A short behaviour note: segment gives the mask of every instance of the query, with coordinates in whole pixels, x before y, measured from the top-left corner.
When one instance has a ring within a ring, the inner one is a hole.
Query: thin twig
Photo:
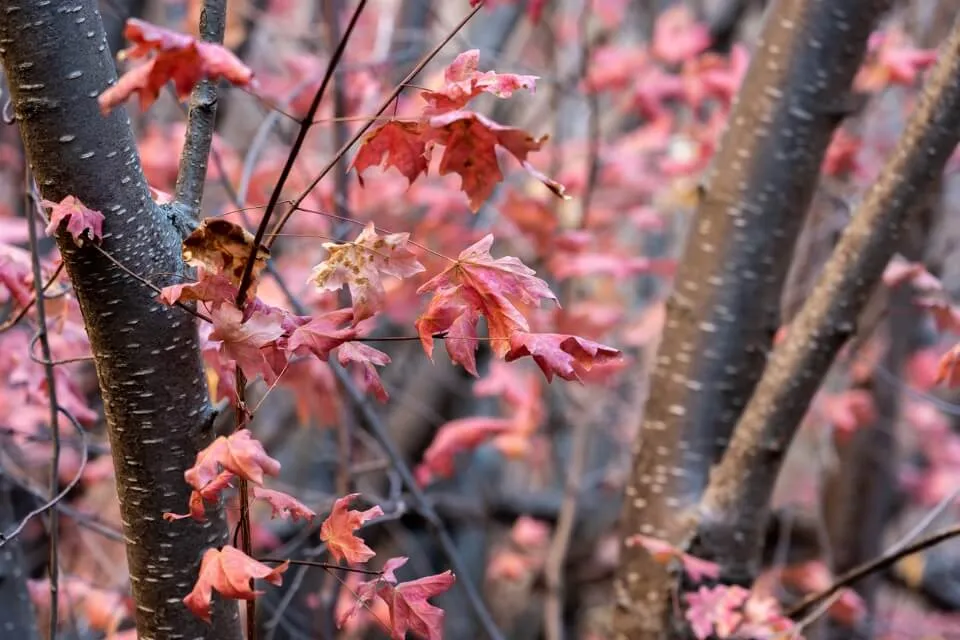
[[[369,119],[335,155],[321,171],[318,175],[294,201],[275,226],[272,233],[276,234],[280,232],[289,219],[319,182],[336,166],[354,144],[360,140],[379,118],[399,96],[411,80],[423,70],[429,63],[460,31],[483,6],[482,1],[466,16],[462,19],[440,43],[422,59],[380,105],[373,118]],[[265,227],[264,223],[269,217],[265,215],[261,224],[261,228]],[[268,241],[266,247],[272,246],[272,241]],[[248,262],[248,266],[252,271],[252,263]],[[262,232],[257,239],[262,240]]]
[[[29,521],[33,518],[44,513],[59,503],[65,496],[69,494],[80,481],[88,459],[88,452],[85,445],[81,451],[81,461],[74,478],[55,496],[39,507],[26,514],[13,529],[8,532],[0,533],[0,548],[20,533]],[[67,417],[78,433],[86,446],[86,432],[73,415],[62,407],[58,407],[59,413]]]
[[[52,446],[49,485],[50,500],[56,499],[59,482],[59,468],[61,449],[59,433],[59,407],[56,390],[56,378],[50,345],[47,332],[43,279],[40,261],[38,235],[36,229],[36,221],[33,216],[29,216],[27,221],[36,304],[36,312],[38,328],[36,338],[40,343],[44,362],[43,366],[48,395]],[[58,611],[59,571],[59,512],[54,508],[49,514],[49,546],[48,567],[50,598],[50,628],[55,630],[59,620]],[[27,169],[25,197],[27,209],[35,208],[39,211],[37,200],[31,197],[33,189],[32,173]],[[33,350],[31,342],[31,357]]]
[[[413,505],[433,530],[444,555],[458,577],[457,584],[461,585],[474,612],[490,640],[502,640],[503,637],[469,575],[453,540],[429,499],[417,483],[411,470],[392,440],[386,427],[365,396],[357,389],[346,370],[337,362],[331,360],[330,365],[338,381],[347,392],[349,398],[359,412],[367,427],[378,441],[409,492]]]
[[[12,317],[0,325],[0,333],[4,332],[17,324],[26,315],[36,302],[37,298],[35,293],[28,302]],[[64,264],[61,260],[54,272],[43,286],[40,293],[43,294],[54,284],[64,268]],[[44,294],[44,300],[48,298]]]
[[[89,245],[131,277],[159,294],[162,294],[162,288],[134,272],[124,265],[101,247],[95,244]],[[203,313],[191,308],[178,300],[175,305],[201,320],[212,324],[212,318]]]
[[[365,575],[378,576],[383,576],[383,571],[372,570],[317,561],[274,558],[258,558],[257,560],[261,562],[280,563],[286,562],[292,565],[297,565],[310,567],[321,568],[328,570],[338,570]]]
[[[904,546],[841,574],[830,587],[822,591],[810,594],[788,609],[785,614],[790,617],[797,617],[823,600],[828,598],[841,589],[854,583],[867,576],[890,567],[903,558],[937,545],[952,538],[960,536],[960,525],[955,525],[920,540],[912,544]]]
[[[214,82],[204,79],[198,83],[192,91],[183,148],[181,153],[175,189],[175,201],[189,213],[191,219],[196,220],[199,216],[207,172],[208,160],[213,138],[217,111],[217,88]],[[218,44],[223,44],[226,19],[226,0],[204,0],[200,17],[199,34],[202,41]]]
[[[237,306],[242,308],[252,281],[254,262],[253,256],[262,243],[266,229],[280,199],[281,194],[295,162],[299,155],[326,90],[332,80],[337,66],[345,53],[347,44],[363,10],[367,4],[367,0],[360,0],[342,37],[329,62],[323,78],[300,125],[297,136],[291,148],[276,184],[272,192],[266,209],[258,227],[251,249],[251,254],[246,262],[239,287],[237,298]]]

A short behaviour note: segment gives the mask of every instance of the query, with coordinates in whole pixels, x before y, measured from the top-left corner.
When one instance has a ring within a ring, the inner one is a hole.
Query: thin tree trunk
[[[729,437],[762,372],[779,322],[780,298],[795,243],[817,183],[821,161],[836,126],[850,108],[849,87],[865,53],[868,36],[889,2],[882,0],[780,0],[769,9],[758,46],[715,159],[691,227],[668,308],[665,330],[654,370],[622,516],[624,540],[637,533],[673,541],[683,528],[683,510],[695,502],[706,483],[710,464],[722,454]],[[671,578],[641,547],[625,545],[616,583],[617,611],[614,622],[618,638],[661,638],[670,608]]]
[[[202,551],[225,543],[227,532],[221,511],[211,509],[205,524],[192,521],[165,522],[163,512],[184,512],[190,492],[182,474],[193,462],[197,451],[211,441],[212,416],[193,318],[180,309],[159,304],[154,293],[93,247],[78,248],[65,233],[56,237],[81,308],[95,359],[112,449],[140,639],[149,640],[180,638],[240,638],[237,608],[233,601],[216,601],[212,626],[198,619],[180,602],[195,582]],[[152,202],[141,169],[129,121],[124,108],[103,117],[96,96],[117,79],[95,0],[39,2],[0,0],[0,57],[8,74],[13,104],[29,162],[44,198],[57,201],[71,194],[106,216],[102,249],[129,270],[154,281],[182,271],[180,237],[167,213]]]

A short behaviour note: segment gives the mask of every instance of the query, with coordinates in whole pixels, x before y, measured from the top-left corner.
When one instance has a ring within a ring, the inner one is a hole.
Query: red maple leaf
[[[450,421],[440,427],[431,443],[423,455],[423,459],[417,470],[417,476],[423,484],[435,477],[450,477],[454,473],[456,456],[463,452],[472,450],[496,436],[514,429],[515,421],[511,419],[482,416],[475,416]]]
[[[194,85],[203,79],[215,80],[224,79],[238,86],[249,87],[253,86],[253,72],[224,46],[198,41],[191,37],[133,18],[129,18],[123,35],[135,45],[120,53],[120,58],[143,58],[152,53],[156,54],[150,61],[125,73],[116,84],[103,92],[97,100],[104,115],[136,93],[140,96],[141,110],[146,110],[157,98],[160,91],[167,82],[173,81],[177,97],[182,100],[187,98]]]
[[[462,108],[475,97],[483,93],[490,93],[499,98],[509,98],[514,91],[521,89],[534,90],[538,76],[510,74],[499,74],[493,71],[483,72],[479,71],[479,50],[474,49],[459,54],[445,70],[444,75],[445,86],[439,91],[422,91],[421,96],[428,102],[423,111],[423,116],[433,116]]]
[[[198,278],[197,282],[175,284],[163,288],[157,298],[162,302],[168,305],[173,305],[177,303],[196,300],[209,303],[212,307],[216,307],[225,302],[230,302],[236,299],[238,289],[225,274],[212,274],[202,267],[198,269]]]
[[[361,607],[366,606],[375,597],[380,598],[387,606],[390,616],[390,636],[392,640],[404,640],[408,631],[428,640],[441,640],[444,614],[443,610],[429,603],[427,599],[442,594],[456,582],[452,572],[448,571],[399,584],[394,572],[408,562],[406,556],[388,560],[384,566],[382,576],[374,580],[361,583],[356,590],[358,598],[351,607],[343,612],[338,619],[338,628],[348,621]]]
[[[345,560],[350,563],[355,564],[364,563],[374,556],[375,552],[371,549],[358,537],[354,533],[363,523],[373,518],[384,515],[380,506],[375,506],[365,511],[348,510],[349,505],[360,493],[352,493],[336,500],[330,514],[321,526],[320,537],[326,544],[331,555],[338,561]]]
[[[389,396],[375,367],[388,365],[392,361],[387,354],[366,344],[355,342],[346,342],[339,347],[337,355],[339,362],[346,367],[351,364],[358,365],[354,370],[359,371],[359,387],[366,392],[372,392],[382,402],[388,402]]]
[[[66,229],[72,236],[77,246],[82,246],[84,239],[84,234],[88,234],[91,239],[98,241],[102,239],[102,227],[105,217],[100,211],[89,209],[78,199],[69,194],[58,203],[44,199],[40,201],[42,206],[50,209],[50,220],[45,233],[52,235],[58,230],[62,222],[66,221]]]
[[[356,337],[356,328],[340,326],[349,321],[353,318],[353,309],[340,309],[308,320],[305,324],[300,324],[293,329],[287,341],[287,348],[289,352],[298,354],[311,353],[321,360],[326,360],[330,352],[345,342]]]
[[[420,174],[426,174],[428,170],[430,155],[426,145],[427,141],[423,134],[422,124],[418,122],[411,123],[391,120],[366,135],[351,166],[357,171],[361,185],[363,185],[362,173],[370,166],[379,166],[384,159],[387,167],[395,167],[412,184]]]
[[[272,511],[272,517],[287,517],[296,522],[300,519],[311,520],[316,517],[316,513],[298,500],[286,493],[255,486],[253,489],[253,494],[254,498],[263,500],[270,504]]]
[[[276,314],[256,309],[245,320],[243,312],[231,303],[224,303],[212,310],[213,330],[210,335],[210,340],[217,340],[221,342],[219,350],[223,358],[234,361],[251,381],[259,374],[263,376],[267,384],[272,384],[283,369],[286,359],[277,340],[284,335],[283,318]]]
[[[323,247],[330,253],[327,259],[314,267],[310,281],[323,291],[335,291],[347,284],[353,300],[354,324],[370,317],[382,308],[386,293],[382,281],[382,275],[404,278],[423,271],[424,267],[407,247],[409,233],[395,233],[379,236],[372,221],[364,228],[355,241],[342,244],[324,243]]]
[[[446,147],[439,168],[440,176],[455,173],[461,177],[463,191],[467,194],[471,210],[476,212],[492,193],[497,183],[503,180],[496,153],[497,146],[507,149],[521,164],[525,163],[528,153],[541,149],[548,136],[535,138],[524,130],[501,125],[476,113],[465,111],[452,111],[429,118],[429,139]]]
[[[481,314],[486,318],[493,351],[502,358],[510,349],[509,338],[518,331],[529,331],[529,324],[510,299],[518,300],[525,305],[538,305],[541,299],[558,300],[545,282],[535,276],[535,272],[515,257],[493,258],[490,253],[494,237],[489,234],[462,252],[455,263],[420,287],[416,293],[437,292],[424,314],[417,320],[416,327],[426,353],[432,357],[433,335],[438,332],[448,331],[455,334],[447,350],[454,349],[450,356],[475,375],[476,324]],[[453,347],[459,340],[464,345]]]
[[[281,574],[289,567],[287,562],[272,568],[248,556],[240,550],[228,545],[220,549],[208,549],[203,556],[198,579],[192,590],[182,601],[197,616],[209,622],[212,591],[216,590],[223,598],[252,600],[264,592],[252,590],[253,579],[263,579],[278,587],[282,582]]]
[[[622,357],[621,351],[580,337],[560,334],[516,332],[510,338],[510,351],[504,356],[507,362],[526,356],[531,356],[543,372],[549,383],[555,374],[568,381],[580,381],[580,372],[589,370],[596,364],[603,364],[618,360]]]
[[[185,472],[184,477],[188,484],[199,492],[204,492],[210,484],[216,482],[222,488],[226,486],[222,472],[226,471],[261,486],[264,474],[277,477],[280,469],[280,463],[268,456],[260,442],[253,438],[249,430],[243,429],[228,436],[220,436],[197,454],[194,465]]]

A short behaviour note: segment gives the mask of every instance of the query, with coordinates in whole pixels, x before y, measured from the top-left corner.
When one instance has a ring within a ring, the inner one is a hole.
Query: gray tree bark
[[[220,511],[211,509],[206,522],[182,521],[170,523],[161,518],[164,511],[184,512],[190,492],[182,474],[193,462],[197,451],[211,441],[212,416],[193,318],[180,309],[158,303],[153,292],[91,246],[77,247],[67,234],[56,237],[81,308],[95,359],[116,471],[139,637],[145,640],[181,638],[240,638],[236,603],[215,599],[212,626],[196,618],[180,601],[192,589],[203,550],[226,542],[227,530]],[[130,271],[156,281],[160,274],[181,273],[180,236],[167,214],[150,199],[126,111],[122,108],[105,117],[100,113],[96,97],[117,79],[95,0],[35,2],[0,0],[0,58],[8,74],[13,104],[27,156],[43,197],[56,202],[71,194],[106,216],[102,249]]]
[[[710,465],[719,458],[762,373],[778,326],[780,299],[796,241],[817,183],[821,161],[836,126],[850,109],[850,84],[864,57],[868,37],[889,2],[884,0],[781,0],[770,6],[756,51],[700,199],[668,304],[665,329],[654,369],[623,510],[622,531],[625,539],[639,533],[677,543],[688,523],[686,513],[706,487]],[[670,624],[672,578],[640,546],[625,546],[616,584],[616,638],[661,638]]]

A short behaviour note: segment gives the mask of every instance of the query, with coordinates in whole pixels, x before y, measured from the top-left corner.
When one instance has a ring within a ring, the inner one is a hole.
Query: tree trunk
[[[642,534],[674,542],[684,528],[684,510],[695,502],[706,485],[709,467],[723,453],[733,428],[760,378],[779,323],[780,300],[794,246],[818,180],[821,161],[833,132],[851,106],[849,87],[864,57],[868,35],[889,3],[883,0],[780,0],[769,8],[761,36],[696,211],[667,310],[665,330],[654,369],[622,516],[623,537]],[[619,638],[663,638],[665,617],[670,611],[670,575],[640,547],[625,545],[616,583],[615,629]]]
[[[227,532],[221,511],[211,509],[204,524],[189,519],[172,523],[163,520],[163,512],[185,512],[190,491],[182,475],[200,449],[211,441],[212,416],[193,318],[181,309],[160,304],[152,292],[92,246],[77,247],[63,232],[56,238],[81,307],[96,363],[113,454],[140,639],[201,638],[240,638],[236,602],[216,601],[211,626],[195,617],[181,602],[194,583],[203,550],[225,543]],[[103,117],[95,98],[117,79],[95,0],[39,2],[0,0],[0,57],[8,74],[13,104],[29,162],[44,199],[58,201],[70,194],[106,216],[102,249],[130,271],[152,280],[181,272],[180,237],[167,214],[152,201],[142,173],[129,120],[123,108]]]

